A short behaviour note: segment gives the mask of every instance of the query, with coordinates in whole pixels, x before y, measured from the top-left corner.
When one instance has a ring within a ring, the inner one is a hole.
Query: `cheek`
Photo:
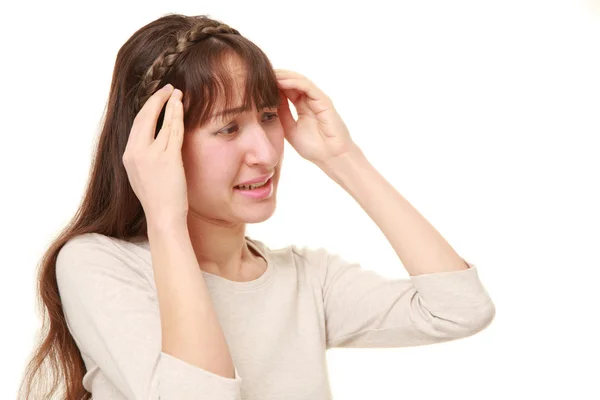
[[[204,189],[213,188],[213,189],[233,180],[236,172],[234,159],[236,155],[223,146],[209,146],[205,145],[201,147],[199,146],[190,147],[183,150],[182,154],[188,186]]]
[[[271,135],[271,142],[274,148],[277,152],[278,154],[283,155],[285,138],[283,127],[279,125],[278,129],[274,130],[274,131]]]

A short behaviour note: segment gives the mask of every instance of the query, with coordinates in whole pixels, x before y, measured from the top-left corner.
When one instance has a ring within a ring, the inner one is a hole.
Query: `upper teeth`
[[[261,183],[257,183],[248,185],[238,185],[239,188],[246,190],[253,189],[265,185],[268,180]]]

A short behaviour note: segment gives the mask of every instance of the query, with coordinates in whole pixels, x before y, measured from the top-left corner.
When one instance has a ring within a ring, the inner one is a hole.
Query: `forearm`
[[[162,333],[162,351],[193,365],[222,376],[230,378],[234,378],[234,366],[227,344],[194,252],[186,223],[182,222],[177,224],[148,225],[148,234],[159,303]]]
[[[469,269],[465,262],[439,233],[370,163],[358,148],[355,152],[320,167],[329,176],[350,194],[377,225],[388,240],[404,266],[411,276],[440,272],[448,272]]]

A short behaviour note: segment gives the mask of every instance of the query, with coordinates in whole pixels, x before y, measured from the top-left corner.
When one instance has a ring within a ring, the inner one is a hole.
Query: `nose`
[[[277,144],[276,132],[268,132],[260,125],[253,127],[247,138],[248,139],[246,156],[248,165],[261,165],[273,168],[278,162],[280,157]]]

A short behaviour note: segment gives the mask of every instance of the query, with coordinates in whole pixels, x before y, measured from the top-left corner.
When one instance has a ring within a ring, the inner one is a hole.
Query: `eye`
[[[231,136],[236,132],[238,128],[237,124],[233,124],[233,125],[227,127],[222,130],[219,131],[214,134],[215,136],[220,134],[226,136]],[[278,114],[274,112],[268,112],[270,113],[265,113],[264,116],[268,118],[264,119],[262,120],[269,123],[278,119]]]
[[[265,113],[265,115],[268,117],[273,117],[268,120],[270,122],[278,118],[278,114],[273,112],[269,113]]]
[[[233,125],[229,127],[216,133],[215,135],[219,134],[223,135],[228,136],[232,135],[237,129],[237,125]]]

